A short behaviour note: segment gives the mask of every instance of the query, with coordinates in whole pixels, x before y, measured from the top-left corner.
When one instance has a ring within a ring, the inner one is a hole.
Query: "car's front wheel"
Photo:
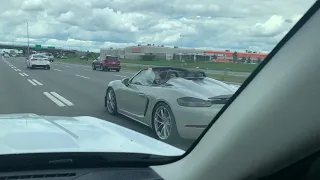
[[[105,69],[103,65],[101,63],[100,68],[102,71],[105,71]]]
[[[95,70],[96,70],[96,68],[94,64],[92,64],[92,69]]]
[[[116,96],[114,90],[111,88],[110,87],[107,91],[105,99],[105,105],[107,109],[108,112],[112,115],[116,115],[117,113],[117,105]]]
[[[179,137],[175,120],[174,115],[170,107],[166,103],[162,102],[159,102],[154,109],[152,119],[152,127],[155,134],[158,139],[167,143],[171,143],[176,141],[179,140]]]

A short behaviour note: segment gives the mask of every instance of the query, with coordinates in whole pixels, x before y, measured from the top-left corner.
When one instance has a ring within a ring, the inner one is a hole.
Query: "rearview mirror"
[[[122,80],[122,83],[126,86],[130,85],[129,84],[129,78],[126,78]]]

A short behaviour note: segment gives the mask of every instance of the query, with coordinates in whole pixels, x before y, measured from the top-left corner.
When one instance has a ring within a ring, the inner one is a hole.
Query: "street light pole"
[[[28,48],[28,58],[30,56],[30,52],[29,51],[30,51],[29,44],[29,36],[28,23],[27,24],[27,36]]]
[[[182,39],[184,36],[185,35],[180,35],[180,48],[179,61],[182,61],[181,57],[182,53]]]

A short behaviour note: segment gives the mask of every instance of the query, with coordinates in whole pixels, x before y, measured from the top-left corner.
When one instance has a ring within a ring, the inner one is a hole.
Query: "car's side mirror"
[[[122,80],[122,83],[126,86],[130,85],[129,84],[129,78],[126,78]]]

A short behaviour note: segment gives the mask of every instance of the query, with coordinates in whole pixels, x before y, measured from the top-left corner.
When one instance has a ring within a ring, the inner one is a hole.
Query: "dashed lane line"
[[[118,75],[116,74],[112,74],[115,76],[126,78],[128,77],[126,76]]]
[[[87,77],[76,74],[76,76],[81,77],[86,79],[90,79],[91,78]]]
[[[74,106],[74,104],[68,100],[57,93],[55,92],[43,92],[46,97],[47,97],[57,105],[60,107],[69,106]]]
[[[34,79],[32,79],[34,83],[35,81],[35,83],[40,86],[44,85],[38,81]]]
[[[37,86],[37,84],[32,81],[33,80],[27,79],[32,85]]]
[[[57,105],[60,107],[63,107],[67,105],[64,104],[55,97],[49,93],[48,92],[44,92],[44,95],[47,97]]]
[[[49,92],[57,98],[64,103],[69,106],[73,106],[74,104],[60,95],[58,93],[54,92]]]

